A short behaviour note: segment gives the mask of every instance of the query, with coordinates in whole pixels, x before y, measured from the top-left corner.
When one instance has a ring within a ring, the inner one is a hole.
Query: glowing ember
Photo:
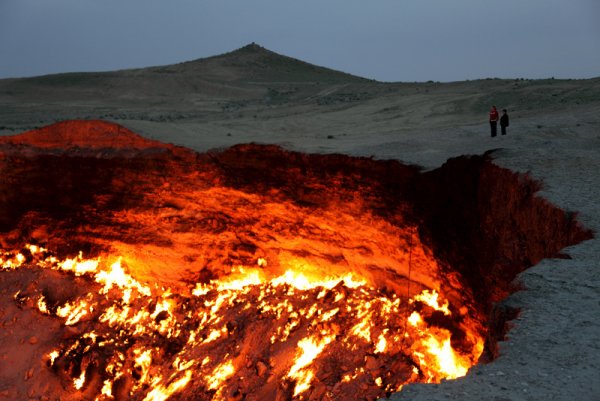
[[[85,382],[85,372],[82,372],[80,376],[73,381],[75,389],[80,390],[83,386]]]
[[[168,399],[171,395],[184,388],[190,380],[192,373],[189,371],[185,372],[184,376],[175,381],[172,382],[166,387],[159,383],[159,381],[153,383],[154,387],[147,395],[143,400],[146,401],[164,401]]]
[[[232,376],[236,372],[231,361],[228,361],[216,367],[211,374],[210,378],[208,378],[208,390],[215,390],[221,387],[226,380]]]

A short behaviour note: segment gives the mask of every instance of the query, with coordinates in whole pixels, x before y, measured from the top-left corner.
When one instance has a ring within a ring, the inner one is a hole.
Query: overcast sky
[[[514,78],[586,78],[600,76],[600,0],[267,0],[0,0],[0,77],[16,77],[75,71],[99,71],[169,64],[224,53],[254,42],[276,52],[316,64],[383,81],[451,81],[491,77]]]

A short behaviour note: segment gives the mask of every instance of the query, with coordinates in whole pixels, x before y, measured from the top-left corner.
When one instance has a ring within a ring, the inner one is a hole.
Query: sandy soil
[[[211,59],[203,64],[183,64],[168,68],[176,73],[192,66],[209,78],[195,82],[196,89],[182,93],[178,88],[187,87],[182,77],[166,82],[149,79],[142,70],[125,71],[111,81],[90,84],[57,82],[51,89],[48,82],[0,81],[0,134],[12,134],[59,119],[77,117],[100,117],[115,121],[147,137],[186,146],[199,151],[246,142],[276,143],[295,150],[325,153],[334,152],[397,159],[430,169],[441,165],[450,157],[467,154],[479,154],[494,149],[493,158],[498,165],[530,174],[544,183],[541,195],[565,210],[578,212],[583,225],[600,233],[600,79],[581,81],[557,81],[489,80],[444,84],[383,84],[334,75],[321,81],[304,75],[289,80],[284,73],[271,82],[256,74],[241,76],[240,72],[251,68],[240,62],[246,54],[235,54],[224,59]],[[392,400],[600,400],[600,279],[599,270],[600,240],[594,239],[565,250],[572,258],[545,260],[518,276],[524,288],[504,301],[522,311],[501,346],[501,356],[491,363],[473,368],[466,377],[436,385],[409,385]],[[485,114],[492,103],[509,109],[511,120],[508,136],[490,138]],[[123,83],[135,80],[146,83],[146,87]],[[223,60],[238,63],[231,67],[223,68]],[[312,75],[302,66],[298,71]],[[88,83],[90,77],[86,75],[81,80]],[[2,339],[9,333],[3,329]],[[102,75],[97,80],[109,79]]]

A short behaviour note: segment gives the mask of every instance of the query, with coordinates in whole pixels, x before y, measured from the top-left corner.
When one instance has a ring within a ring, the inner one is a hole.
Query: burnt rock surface
[[[2,235],[3,245],[7,250],[27,239],[52,244],[53,238],[77,231],[91,224],[110,225],[110,212],[131,208],[146,191],[168,178],[168,171],[182,165],[179,151],[194,160],[193,154],[155,141],[148,140],[120,126],[102,121],[67,121],[16,136],[0,137],[0,167],[3,179],[0,189],[0,232],[9,233],[16,228],[15,235]],[[66,247],[65,252],[73,252],[80,245],[84,251],[94,244],[73,238],[73,246],[68,246],[69,240],[59,244]],[[45,231],[50,228],[57,231],[56,236]]]
[[[423,222],[422,228],[436,249],[439,257],[460,270],[481,303],[488,307],[506,297],[511,289],[511,282],[519,272],[538,263],[543,258],[568,257],[559,251],[566,246],[591,238],[591,231],[583,229],[577,221],[575,213],[563,211],[536,195],[541,183],[531,180],[527,176],[493,165],[488,156],[452,158],[440,168],[424,174],[418,198],[414,201]]]
[[[275,146],[249,144],[203,154],[143,138],[115,124],[98,121],[68,121],[12,137],[0,137],[0,246],[5,249],[20,249],[30,242],[54,250],[60,257],[76,255],[80,250],[91,256],[112,253],[124,254],[139,261],[138,266],[130,266],[140,279],[179,284],[183,288],[194,282],[207,282],[228,273],[234,265],[253,265],[258,258],[287,255],[353,270],[367,265],[370,279],[384,290],[400,293],[410,284],[414,291],[438,283],[455,305],[462,301],[472,307],[478,319],[488,327],[487,358],[495,356],[495,342],[502,336],[503,322],[512,312],[501,312],[493,306],[515,289],[511,283],[518,273],[547,257],[561,257],[560,249],[584,240],[593,235],[578,224],[574,214],[562,211],[535,195],[540,185],[529,178],[494,165],[488,155],[454,158],[438,169],[425,173],[396,161],[382,161],[338,155],[310,155],[287,151]],[[415,265],[412,272],[386,265],[385,256],[399,249],[398,256]],[[429,249],[438,266],[424,279],[428,254],[412,251],[420,244]],[[354,222],[376,226],[388,236],[373,237],[365,227],[361,237]],[[418,226],[418,242],[408,230]],[[296,237],[308,238],[308,242],[296,244]],[[260,377],[267,366],[256,369]],[[317,392],[325,392],[324,385],[313,390]],[[346,226],[351,232],[339,233]]]

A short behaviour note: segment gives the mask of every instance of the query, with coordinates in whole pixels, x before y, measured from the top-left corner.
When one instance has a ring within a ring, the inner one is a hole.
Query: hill
[[[272,52],[254,43],[228,53],[172,65],[107,72],[71,73],[56,74],[27,78],[0,80],[0,94],[5,99],[9,97],[23,101],[32,100],[42,97],[52,101],[78,100],[89,101],[103,99],[135,101],[157,98],[186,97],[194,95],[207,96],[252,96],[258,86],[282,83],[314,84],[359,83],[368,82],[368,80],[348,74],[317,66]]]
[[[363,83],[369,80],[346,73],[315,65],[290,57],[273,52],[255,43],[251,43],[237,50],[220,55],[163,67],[150,68],[150,72],[184,74],[191,76],[200,76],[213,82],[233,82],[237,83],[274,82],[345,83]]]

